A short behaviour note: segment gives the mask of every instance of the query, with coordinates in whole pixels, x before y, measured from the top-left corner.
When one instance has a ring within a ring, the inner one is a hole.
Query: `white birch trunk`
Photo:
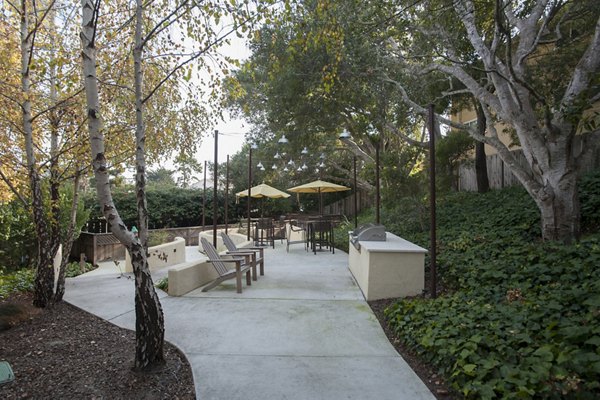
[[[136,338],[135,368],[143,369],[163,361],[164,323],[161,305],[153,285],[148,268],[146,251],[138,239],[126,228],[115,207],[110,189],[109,179],[104,147],[104,139],[101,125],[96,67],[95,33],[96,25],[94,0],[82,0],[82,30],[81,34],[83,66],[88,115],[88,124],[92,154],[93,168],[97,183],[97,192],[101,208],[112,232],[127,249],[131,256],[135,277]]]

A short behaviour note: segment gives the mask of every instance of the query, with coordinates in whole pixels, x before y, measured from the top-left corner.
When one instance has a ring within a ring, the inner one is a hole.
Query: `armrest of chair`
[[[228,259],[224,258],[222,259],[209,259],[206,261],[211,262],[240,262],[240,263],[246,260],[243,258],[232,258]]]
[[[226,254],[229,255],[241,255],[245,257],[245,261],[248,262],[247,256],[248,257],[250,257],[254,259],[256,258],[256,252],[252,251],[245,251],[241,249],[233,251],[227,251]]]
[[[241,251],[250,250],[255,251],[259,251],[261,259],[264,255],[264,248],[260,247],[244,247],[239,249]]]

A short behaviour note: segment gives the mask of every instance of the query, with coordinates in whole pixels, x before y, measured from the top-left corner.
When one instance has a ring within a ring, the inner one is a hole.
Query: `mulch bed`
[[[382,299],[384,300],[370,301],[368,303],[379,321],[384,331],[390,342],[409,365],[427,386],[437,399],[444,400],[450,400],[460,398],[451,392],[443,378],[437,374],[434,367],[424,361],[410,349],[401,342],[388,325],[384,315],[384,310],[389,306],[393,304],[397,299]]]
[[[0,302],[0,360],[9,361],[15,375],[15,380],[0,387],[0,399],[54,398],[59,399],[103,398],[111,399],[195,399],[195,389],[190,365],[184,355],[173,345],[165,343],[164,353],[166,362],[145,373],[132,371],[135,347],[135,332],[118,327],[63,301],[44,310],[33,308],[31,295],[21,294]]]

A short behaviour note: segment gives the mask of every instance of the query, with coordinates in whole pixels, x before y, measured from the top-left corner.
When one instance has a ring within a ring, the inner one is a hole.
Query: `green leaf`
[[[593,345],[600,346],[600,336],[594,336],[589,339],[585,341],[585,344],[589,344]]]
[[[533,355],[539,357],[544,361],[551,362],[554,358],[551,348],[552,347],[548,345],[544,345],[536,350],[537,351],[534,351]]]
[[[469,375],[473,375],[473,373],[475,370],[477,366],[476,364],[467,364],[463,366],[463,371]]]

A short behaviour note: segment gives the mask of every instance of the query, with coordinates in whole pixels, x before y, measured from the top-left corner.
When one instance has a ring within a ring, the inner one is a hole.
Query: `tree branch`
[[[594,35],[588,47],[579,61],[574,71],[570,82],[561,101],[558,113],[559,120],[563,120],[570,109],[574,104],[577,98],[587,89],[592,78],[598,70],[600,66],[600,17],[596,23]]]

